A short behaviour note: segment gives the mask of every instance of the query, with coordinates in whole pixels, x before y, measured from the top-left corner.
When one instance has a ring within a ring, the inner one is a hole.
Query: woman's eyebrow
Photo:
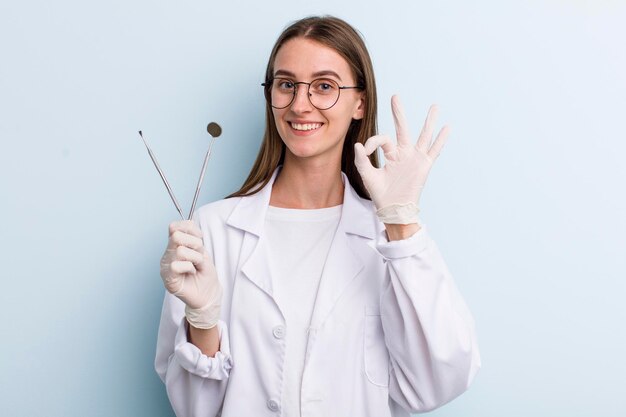
[[[338,80],[342,81],[340,76],[336,73],[334,71],[328,70],[322,70],[324,71],[319,71],[313,74],[314,77],[328,76],[328,75],[336,77]]]
[[[324,71],[319,71],[312,74],[313,77],[330,76],[328,75],[336,77],[339,81],[342,81],[341,77],[335,72],[330,70],[322,70]],[[289,71],[280,69],[275,71],[274,76],[275,77],[280,76],[284,76],[288,77],[295,78],[295,74]]]

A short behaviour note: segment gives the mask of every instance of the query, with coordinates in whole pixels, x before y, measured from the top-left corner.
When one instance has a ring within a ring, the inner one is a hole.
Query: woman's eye
[[[337,88],[336,84],[333,81],[329,80],[316,80],[312,85],[313,90],[318,93],[324,93],[326,94],[334,92]]]
[[[286,90],[290,90],[294,88],[294,83],[290,81],[286,80],[283,80],[278,83],[278,87],[281,89]]]

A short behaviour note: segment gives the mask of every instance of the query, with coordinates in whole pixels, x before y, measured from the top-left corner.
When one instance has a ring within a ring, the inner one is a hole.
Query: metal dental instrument
[[[189,213],[188,220],[191,220],[196,204],[200,191],[207,165],[210,158],[212,146],[216,138],[220,136],[222,131],[221,127],[216,123],[212,122],[207,125],[207,131],[212,137],[210,145],[205,157],[195,192],[191,209]]]
[[[156,159],[146,141],[143,136],[142,131],[139,131],[139,133],[157,170],[163,181],[171,198],[175,205],[182,219],[184,220],[184,218],[181,207],[177,201],[169,184]]]

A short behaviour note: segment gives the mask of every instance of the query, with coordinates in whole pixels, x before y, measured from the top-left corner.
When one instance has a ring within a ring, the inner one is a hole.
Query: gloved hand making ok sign
[[[364,146],[360,143],[355,143],[355,164],[376,207],[378,216],[384,224],[408,224],[417,223],[418,205],[421,192],[433,163],[439,154],[447,139],[449,131],[447,126],[443,127],[432,143],[433,131],[437,116],[438,108],[434,105],[430,107],[426,120],[416,144],[412,143],[403,109],[397,96],[393,96],[391,102],[397,137],[397,144],[393,143],[389,137],[384,135],[377,135],[368,139]],[[383,149],[386,162],[383,168],[375,168],[368,158],[380,145]]]
[[[160,263],[160,273],[167,290],[185,303],[185,314],[188,322],[196,328],[207,329],[215,326],[219,318],[222,293],[222,289],[213,263],[203,245],[202,232],[193,221],[176,221],[170,224],[168,244]]]

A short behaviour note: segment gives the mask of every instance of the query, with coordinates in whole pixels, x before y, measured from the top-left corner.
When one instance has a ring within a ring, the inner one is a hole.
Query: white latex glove
[[[386,135],[377,135],[368,139],[364,146],[360,143],[355,143],[355,164],[370,195],[377,209],[377,214],[383,223],[392,224],[404,224],[417,223],[418,205],[421,192],[433,163],[438,156],[448,137],[449,131],[447,126],[443,127],[432,144],[433,129],[437,118],[438,109],[435,104],[430,107],[425,123],[416,144],[412,144],[407,124],[402,106],[397,96],[392,96],[391,103],[397,137],[397,145]],[[383,168],[375,168],[368,158],[380,145],[383,149],[386,162]]]
[[[213,263],[203,245],[202,232],[192,220],[172,222],[169,226],[169,234],[168,245],[160,263],[160,273],[166,289],[185,303],[185,314],[189,323],[196,328],[207,329],[215,326],[219,318],[222,293],[222,289]]]

